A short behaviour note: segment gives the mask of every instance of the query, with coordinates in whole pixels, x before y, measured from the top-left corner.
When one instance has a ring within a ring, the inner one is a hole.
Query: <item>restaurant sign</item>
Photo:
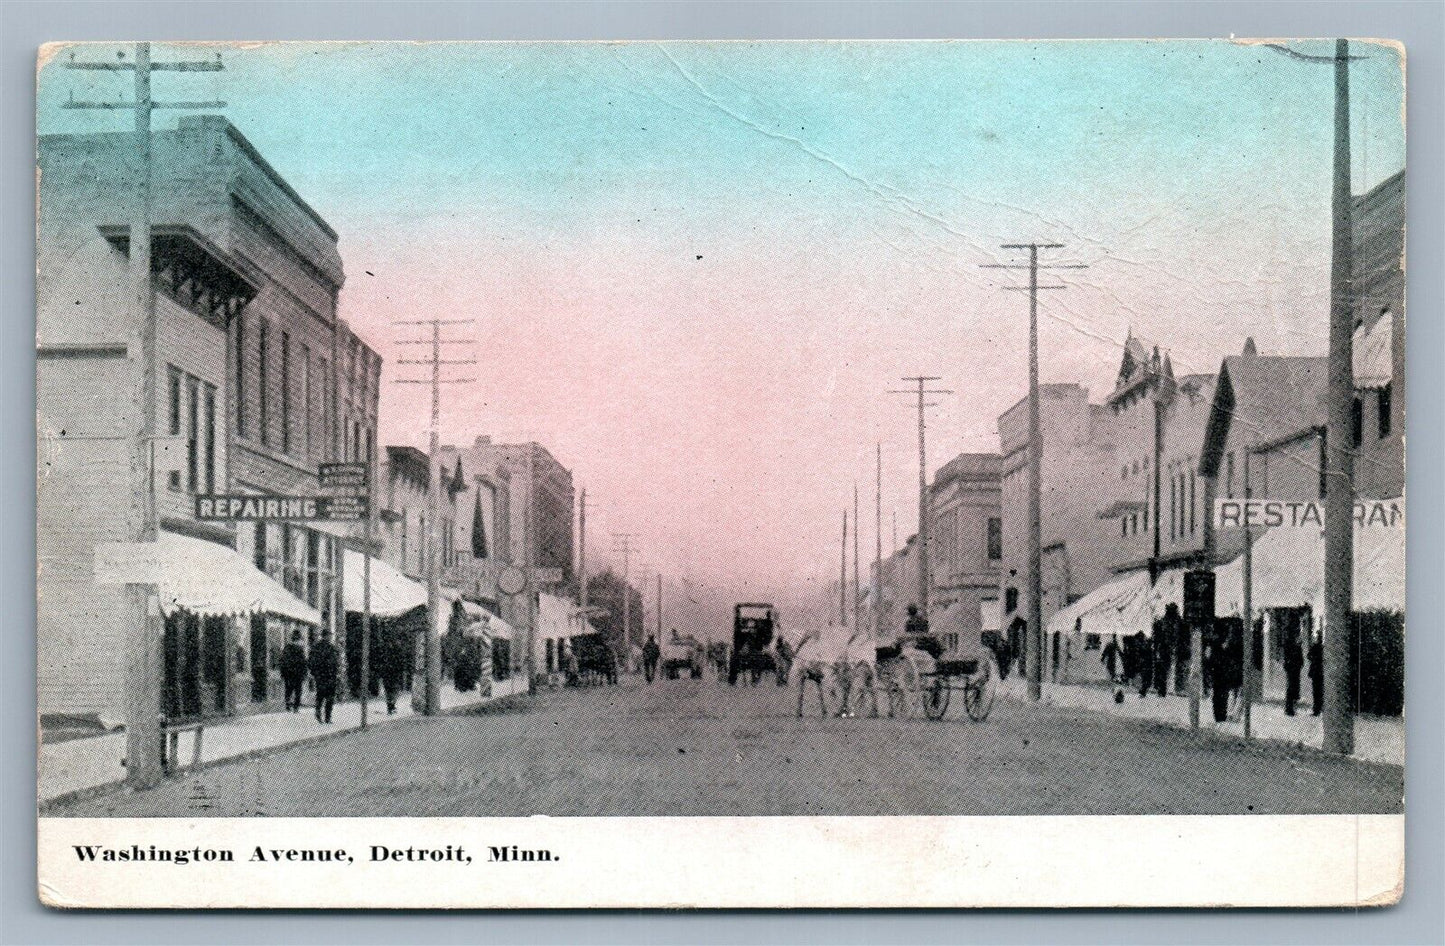
[[[1248,527],[1261,528],[1304,528],[1323,529],[1324,501],[1307,501],[1229,498],[1216,500],[1214,525],[1219,529]],[[1405,528],[1405,500],[1400,498],[1389,500],[1357,500],[1354,509],[1355,528]]]

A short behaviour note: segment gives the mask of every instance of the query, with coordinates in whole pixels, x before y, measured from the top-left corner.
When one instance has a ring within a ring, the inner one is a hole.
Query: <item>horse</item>
[[[856,716],[866,700],[871,708],[869,715],[878,716],[877,696],[876,643],[871,633],[859,629],[844,639],[843,634],[848,628],[831,626],[825,632],[811,631],[800,641],[792,659],[791,668],[798,681],[798,716],[802,717],[807,686],[811,681],[817,689],[821,715],[829,715],[824,688],[840,691],[836,715],[840,717]]]

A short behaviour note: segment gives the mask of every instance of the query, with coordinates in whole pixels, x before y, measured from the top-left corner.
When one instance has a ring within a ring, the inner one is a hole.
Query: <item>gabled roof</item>
[[[1323,426],[1327,417],[1326,404],[1328,365],[1326,357],[1300,356],[1267,357],[1246,355],[1225,357],[1215,389],[1199,469],[1203,476],[1216,477],[1232,427],[1242,425],[1239,441],[1248,448],[1274,442],[1293,434]]]

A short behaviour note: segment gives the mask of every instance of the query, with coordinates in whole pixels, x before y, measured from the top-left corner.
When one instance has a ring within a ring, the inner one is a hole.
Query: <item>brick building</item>
[[[192,499],[199,493],[311,494],[317,492],[316,464],[360,452],[374,438],[380,359],[337,318],[337,297],[344,278],[335,233],[227,120],[216,116],[193,116],[153,135],[153,277],[157,314],[156,384],[159,451],[178,458],[162,464],[153,487],[162,531],[226,547],[283,587],[299,606],[280,614],[199,615],[180,605],[167,619],[163,707],[175,717],[240,712],[281,702],[275,660],[290,629],[342,626],[338,615],[341,531],[300,524],[208,523],[195,520]],[[38,417],[41,485],[38,491],[40,713],[119,718],[126,620],[123,588],[96,583],[91,567],[96,543],[129,540],[125,511],[133,492],[126,440],[140,422],[128,400],[136,367],[130,357],[139,323],[127,291],[130,195],[135,189],[131,134],[44,135],[39,142],[40,186],[37,305]]]

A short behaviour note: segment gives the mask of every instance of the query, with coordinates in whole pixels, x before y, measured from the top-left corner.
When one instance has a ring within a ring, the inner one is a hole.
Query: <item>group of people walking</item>
[[[279,667],[285,689],[285,704],[287,712],[299,712],[306,677],[309,671],[315,690],[315,713],[317,721],[324,724],[331,724],[340,671],[340,654],[331,639],[330,629],[323,629],[308,653],[302,642],[302,633],[298,630],[293,632],[291,640],[285,646],[280,657]]]
[[[1160,697],[1167,695],[1171,668],[1175,671],[1177,691],[1190,662],[1189,630],[1171,603],[1163,619],[1156,623],[1152,639],[1141,632],[1122,639],[1110,637],[1103,647],[1100,659],[1113,683],[1137,685],[1140,698],[1146,697],[1152,688]],[[1237,696],[1244,684],[1244,653],[1242,627],[1219,621],[1203,636],[1202,684],[1211,701],[1215,722],[1225,722],[1238,708]],[[1313,715],[1320,715],[1323,707],[1323,658],[1321,641],[1313,640],[1306,649],[1298,632],[1289,634],[1282,646],[1285,677],[1285,714],[1295,716],[1301,697],[1302,674],[1308,666]],[[1115,701],[1122,701],[1123,693],[1119,690]],[[1256,654],[1256,665],[1260,664],[1260,654]]]

